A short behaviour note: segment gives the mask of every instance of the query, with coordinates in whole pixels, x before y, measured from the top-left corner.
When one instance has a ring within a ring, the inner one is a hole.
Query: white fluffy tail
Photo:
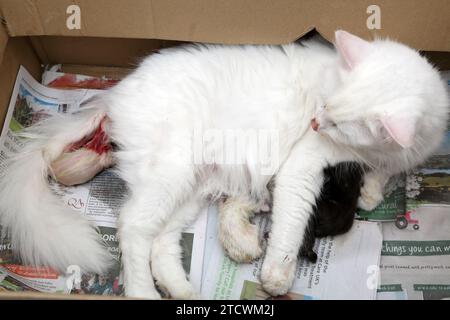
[[[23,135],[27,137],[25,148],[9,161],[6,172],[0,177],[0,223],[10,236],[13,251],[18,254],[24,263],[37,266],[42,265],[49,266],[64,272],[69,265],[77,265],[84,271],[100,273],[107,269],[111,261],[111,257],[104,246],[99,235],[88,220],[66,206],[52,191],[48,183],[49,167],[50,163],[58,157],[69,144],[80,140],[94,131],[105,117],[105,113],[102,107],[92,106],[77,114],[67,116],[57,115],[36,125],[24,131]]]

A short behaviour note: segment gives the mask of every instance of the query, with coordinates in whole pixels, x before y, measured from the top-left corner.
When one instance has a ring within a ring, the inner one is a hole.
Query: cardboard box
[[[19,65],[24,65],[38,81],[44,65],[61,63],[64,71],[92,75],[104,74],[114,78],[121,78],[135,67],[140,58],[162,48],[190,41],[232,44],[278,44],[287,43],[316,32],[332,42],[335,29],[343,29],[367,39],[377,36],[388,36],[424,52],[440,69],[450,69],[450,1],[446,0],[369,0],[220,0],[136,0],[132,1],[112,0],[0,0],[0,16],[3,22],[0,26],[0,123],[3,124],[10,97]],[[0,297],[18,298],[22,295],[1,293]],[[40,298],[46,295],[24,294],[28,298]]]

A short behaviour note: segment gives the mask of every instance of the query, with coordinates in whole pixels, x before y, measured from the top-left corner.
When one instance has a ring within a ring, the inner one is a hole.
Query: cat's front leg
[[[364,180],[363,185],[361,188],[361,192],[360,196],[358,200],[358,207],[366,211],[370,211],[376,208],[383,200],[383,191],[386,184],[389,179],[390,175],[388,173],[380,171],[368,171],[364,176]]]
[[[317,153],[313,150],[297,150],[301,152],[293,153],[277,175],[275,182],[275,188],[273,192],[272,227],[261,272],[261,280],[263,288],[269,293],[274,296],[286,294],[292,285],[297,264],[297,259],[309,218],[313,211],[313,207],[322,188],[323,178],[324,158],[317,157]]]

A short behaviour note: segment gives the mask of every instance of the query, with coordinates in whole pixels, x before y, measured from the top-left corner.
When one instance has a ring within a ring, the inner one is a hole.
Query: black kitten
[[[324,184],[319,199],[317,199],[314,211],[309,220],[305,233],[302,246],[298,255],[308,258],[312,262],[317,262],[317,255],[313,250],[316,237],[322,237],[338,235],[347,232],[352,227],[357,207],[357,201],[360,195],[360,190],[362,183],[363,173],[363,169],[359,164],[352,162],[344,162],[332,167],[328,167],[324,169]]]

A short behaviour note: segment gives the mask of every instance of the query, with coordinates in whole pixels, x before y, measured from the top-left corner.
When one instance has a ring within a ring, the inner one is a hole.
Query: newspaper
[[[45,292],[82,293],[112,295],[121,295],[123,287],[118,242],[116,234],[117,229],[116,222],[120,208],[127,195],[127,189],[125,183],[111,170],[105,170],[88,183],[72,187],[63,187],[56,184],[52,185],[54,191],[59,195],[64,203],[94,223],[98,227],[102,237],[106,242],[108,250],[115,259],[116,263],[106,274],[76,274],[76,270],[68,270],[68,274],[62,274],[47,268],[34,268],[27,266],[22,266],[19,260],[13,256],[7,235],[0,231],[0,288],[17,291],[30,290]],[[0,139],[0,170],[4,170],[5,161],[10,153],[21,149],[22,141],[13,134],[18,131],[58,112],[71,113],[81,109],[84,102],[99,92],[99,90],[86,89],[66,90],[49,88],[38,83],[22,66],[17,77],[4,126]],[[207,218],[205,210],[194,224],[183,233],[184,265],[194,286],[200,291],[203,262],[203,256]],[[67,75],[50,71],[43,74],[44,78],[53,83],[59,84],[64,83],[64,87],[80,87],[80,77],[67,77]],[[72,85],[72,80],[77,82],[76,86]],[[76,277],[82,278],[77,283]],[[87,78],[81,78],[84,82]]]
[[[44,72],[42,76],[42,84],[48,87],[66,89],[107,89],[116,84],[119,81],[116,79],[111,79],[104,76],[100,77],[87,76],[85,75],[67,73],[61,72],[61,65],[54,65]]]
[[[315,299],[375,299],[378,281],[378,269],[382,239],[380,225],[375,222],[356,221],[350,232],[340,236],[317,239],[314,250],[318,253],[318,259],[315,265],[304,259],[300,259],[297,267],[295,280],[290,292],[285,295],[274,299],[306,300]],[[207,247],[205,253],[204,280],[202,290],[202,296],[209,299],[227,299],[262,300],[271,298],[261,287],[259,277],[263,260],[259,259],[250,264],[238,264],[230,260],[225,254],[217,237],[217,219],[216,208],[210,207],[207,236]],[[265,245],[270,228],[270,220],[268,216],[261,215],[255,222],[259,228],[261,241]]]

